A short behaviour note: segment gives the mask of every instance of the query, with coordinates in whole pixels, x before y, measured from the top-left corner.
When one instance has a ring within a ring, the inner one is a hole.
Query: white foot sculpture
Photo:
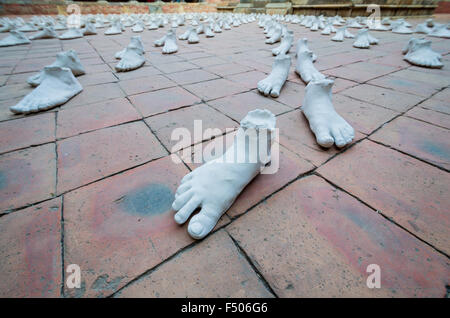
[[[267,44],[273,44],[280,41],[281,39],[282,32],[282,28],[278,25],[274,27],[273,31],[270,35],[270,39],[269,37],[265,42]]]
[[[301,51],[297,56],[296,68],[296,72],[302,79],[306,84],[313,80],[322,80],[326,77],[316,69],[313,64],[313,53],[310,51]]]
[[[345,27],[338,29],[337,30],[335,36],[331,38],[331,40],[336,42],[340,42],[344,41],[344,39]]]
[[[298,40],[296,50],[296,56],[298,56],[298,54],[305,51],[308,52],[313,52],[309,49],[308,45],[308,41],[307,38],[303,38]],[[317,59],[317,58],[316,54],[312,53],[312,60],[314,63]]]
[[[142,54],[144,54],[144,49],[142,41],[140,36],[132,36],[130,40],[130,44],[126,47],[136,48]],[[116,53],[115,56],[116,59],[121,59],[124,54],[125,54],[126,48]]]
[[[353,44],[354,47],[359,48],[365,49],[369,48],[371,44],[378,44],[379,40],[375,38],[369,34],[368,29],[362,29],[358,31],[355,41]]]
[[[122,32],[122,27],[120,23],[118,22],[116,22],[109,28],[103,33],[106,35],[112,35],[121,34]]]
[[[272,54],[276,56],[282,54],[287,54],[292,46],[294,38],[293,36],[293,32],[292,31],[288,31],[284,37],[282,38],[280,46],[277,47],[272,50]]]
[[[120,72],[124,72],[134,70],[142,66],[145,62],[145,58],[142,52],[139,48],[133,47],[127,47],[119,62],[115,67],[116,71]]]
[[[279,97],[281,89],[288,77],[291,64],[291,58],[289,55],[281,54],[276,56],[273,63],[272,70],[269,76],[262,80],[257,83],[258,91],[266,96]]]
[[[58,35],[52,26],[46,26],[48,27],[44,27],[43,30],[40,31],[33,35],[29,38],[30,40],[43,39],[58,38]]]
[[[334,144],[338,147],[343,147],[350,143],[354,137],[354,130],[335,110],[332,103],[332,86],[334,82],[329,79],[325,79],[321,80],[314,80],[308,83],[305,90],[305,95],[302,107],[302,111],[308,120],[311,130],[315,134],[317,143],[323,147],[329,148]]]
[[[197,33],[195,29],[193,29],[189,35],[188,39],[187,40],[189,44],[192,44],[199,43],[199,38]]]
[[[15,45],[28,44],[32,42],[21,32],[16,30],[11,30],[9,35],[1,40],[0,41],[0,47],[13,46]]]
[[[436,52],[431,49],[431,41],[423,39],[417,39],[413,38],[409,40],[407,46],[403,50],[403,54],[406,54],[403,59],[414,65],[425,67],[434,68],[442,68],[443,64],[441,61],[442,55]]]
[[[193,27],[191,26],[189,26],[185,32],[177,37],[181,40],[186,40],[188,39],[190,34],[191,34],[191,32],[195,31]]]
[[[10,106],[10,110],[14,113],[31,113],[49,109],[63,104],[82,91],[82,87],[76,79],[69,68],[63,68],[56,66],[46,66],[43,71],[43,78],[41,84],[22,99],[19,103],[14,106]]]
[[[172,207],[177,212],[174,217],[175,221],[179,224],[183,224],[197,208],[201,208],[200,212],[192,217],[188,226],[188,232],[194,239],[201,239],[211,232],[221,216],[226,212],[245,187],[254,177],[258,175],[264,166],[270,159],[270,153],[271,135],[275,128],[276,118],[270,111],[257,109],[248,113],[241,123],[234,140],[234,144],[226,151],[224,155],[208,162],[186,175],[182,180],[176,194]],[[254,157],[249,153],[249,142],[255,145],[264,143],[268,145],[268,158],[261,158],[255,154],[253,162],[244,159]]]
[[[83,37],[83,33],[81,29],[77,28],[69,28],[66,32],[59,36],[59,39],[63,40],[67,40],[79,38]]]
[[[448,29],[449,25],[449,24],[446,25],[442,24],[438,24],[440,25],[435,25],[428,35],[431,36],[435,37],[450,38],[450,30]]]
[[[81,63],[81,62],[74,50],[69,50],[71,51],[61,52],[56,55],[56,61],[47,67],[54,67],[69,68],[72,72],[74,76],[77,76],[85,74],[85,70]],[[27,81],[28,84],[34,87],[40,85],[45,77],[45,73],[43,69],[41,72],[28,78]]]
[[[131,28],[132,32],[136,33],[140,33],[144,31],[144,28],[145,26],[143,22],[139,20],[140,21],[137,21],[135,25]]]
[[[167,54],[169,54],[177,52],[178,48],[176,41],[176,35],[174,30],[172,29],[171,31],[170,29],[166,36],[164,46],[162,50],[162,53]]]
[[[85,35],[96,35],[97,33],[95,25],[92,23],[88,22],[82,30],[84,36]]]

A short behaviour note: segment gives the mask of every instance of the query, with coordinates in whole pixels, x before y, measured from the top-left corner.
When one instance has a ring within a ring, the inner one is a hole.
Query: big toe
[[[216,218],[217,217],[212,217],[206,214],[203,208],[198,214],[192,217],[189,223],[188,228],[188,233],[195,239],[201,239],[211,232],[215,226],[220,216]]]

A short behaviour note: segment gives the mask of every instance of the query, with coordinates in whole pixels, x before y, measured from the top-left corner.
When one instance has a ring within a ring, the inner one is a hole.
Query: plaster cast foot
[[[136,33],[140,33],[144,31],[144,27],[145,27],[144,23],[142,21],[138,21],[132,28],[132,32]]]
[[[274,29],[273,33],[271,34],[270,38],[265,41],[266,44],[273,44],[280,41],[281,39],[282,31],[281,27],[277,26]]]
[[[258,175],[264,166],[270,159],[263,159],[258,156],[252,162],[247,159],[241,160],[243,158],[249,158],[249,150],[256,147],[249,147],[250,142],[256,146],[256,143],[268,145],[268,157],[270,157],[270,147],[272,136],[275,126],[276,118],[270,111],[257,109],[248,113],[246,117],[241,121],[241,126],[238,130],[232,146],[221,156],[206,163],[188,174],[181,180],[181,184],[177,190],[172,207],[177,212],[174,217],[175,221],[179,224],[183,224],[198,207],[201,211],[192,217],[188,226],[188,232],[194,239],[201,239],[211,232],[220,218],[229,208],[244,188],[254,177]]]
[[[434,68],[442,68],[443,66],[441,61],[442,55],[436,52],[431,49],[431,41],[423,39],[416,39],[412,38],[408,43],[407,47],[404,48],[403,52],[405,52],[404,60],[409,62],[414,65],[425,67]]]
[[[58,37],[60,38],[58,39],[65,40],[74,39],[83,37],[83,33],[82,33],[81,29],[75,28],[68,28],[70,29]]]
[[[30,40],[43,39],[57,38],[58,36],[58,34],[57,34],[52,26],[46,26],[48,27],[44,27],[44,29],[29,37]]]
[[[308,120],[311,130],[315,134],[317,143],[323,147],[329,148],[334,144],[338,147],[343,147],[349,144],[354,139],[354,130],[335,110],[332,104],[332,93],[331,93],[333,82],[330,78],[317,81],[311,81],[306,87],[302,110]]]
[[[106,35],[114,35],[122,33],[122,28],[120,24],[118,23],[116,23],[114,24],[103,33]]]
[[[307,39],[308,38],[298,39],[296,50],[296,56],[298,56],[298,54],[305,51],[309,52],[313,52],[309,49]],[[315,62],[317,58],[316,54],[312,53],[312,62]]]
[[[131,47],[127,47],[120,61],[115,67],[116,70],[120,72],[121,70],[122,72],[134,70],[142,66],[145,62],[145,57],[140,52],[137,48]]]
[[[266,96],[278,97],[280,94],[281,89],[288,77],[289,71],[291,64],[291,60],[290,56],[283,54],[279,54],[274,60],[272,71],[269,76],[262,80],[258,82],[258,91]]]
[[[48,66],[44,68],[42,81],[40,85],[27,95],[17,104],[15,106],[11,106],[10,109],[13,113],[25,113],[25,114],[49,109],[63,104],[82,91],[82,87],[76,79],[69,68],[63,68],[56,66]]]
[[[159,47],[164,45],[166,40],[166,36],[167,37],[165,34],[164,36],[158,39],[153,42],[154,44],[154,46]]]
[[[280,45],[272,50],[272,54],[276,56],[282,54],[287,54],[292,46],[293,42],[293,34],[292,32],[288,32],[283,38]]]
[[[313,53],[310,51],[304,51],[297,54],[296,72],[302,79],[306,84],[313,80],[322,80],[326,77],[316,69],[313,64]]]
[[[166,36],[165,42],[164,46],[162,50],[162,53],[167,54],[169,54],[177,52],[178,48],[176,41],[176,36],[174,31],[172,30],[170,30]]]
[[[84,36],[85,35],[96,35],[97,33],[95,25],[92,23],[88,22],[82,30]]]
[[[140,36],[132,36],[130,42],[130,44],[126,47],[135,48],[140,54],[144,54],[144,49],[142,41]],[[116,53],[115,56],[116,59],[121,59],[124,54],[125,54],[126,48],[124,48],[124,49]]]
[[[9,35],[1,40],[0,41],[0,47],[11,46],[31,43],[31,42],[22,32],[15,30],[11,30]]]
[[[368,29],[363,29],[359,30],[356,36],[355,42],[353,43],[353,47],[364,49],[368,49],[370,46],[370,44],[368,34]]]
[[[337,30],[335,36],[330,39],[333,41],[338,42],[342,42],[344,40],[344,36],[345,28],[341,28]]]
[[[187,40],[189,44],[192,44],[199,43],[199,38],[197,32],[194,30],[193,29],[189,36]]]
[[[181,40],[187,40],[190,34],[194,29],[193,27],[188,27],[186,31],[178,37]]]
[[[69,50],[71,51],[61,52],[56,55],[56,61],[49,65],[50,67],[54,67],[69,68],[72,72],[74,76],[77,76],[85,74],[84,66],[83,67],[79,58],[74,50]],[[41,72],[28,78],[27,81],[28,84],[34,87],[40,85],[42,81],[45,77],[45,73],[43,69]]]

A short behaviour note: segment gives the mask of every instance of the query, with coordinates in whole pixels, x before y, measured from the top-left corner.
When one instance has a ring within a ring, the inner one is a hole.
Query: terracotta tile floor
[[[113,36],[96,35],[68,41],[38,40],[29,45],[0,48],[0,296],[88,297],[127,296],[293,297],[298,296],[445,297],[450,284],[450,87],[450,39],[432,38],[434,48],[443,54],[444,69],[432,70],[412,66],[402,60],[401,49],[411,36],[372,31],[381,43],[365,51],[352,48],[352,40],[338,43],[298,25],[289,25],[296,38],[307,37],[311,48],[318,54],[317,68],[336,79],[333,99],[337,110],[356,128],[355,142],[346,149],[321,149],[316,143],[301,110],[305,86],[295,73],[293,64],[289,78],[279,98],[264,98],[256,91],[256,83],[271,71],[273,46],[265,44],[263,31],[254,23],[227,31],[193,45],[178,40],[179,53],[164,56],[152,43],[166,32],[168,28],[140,33],[147,51],[145,66],[132,72],[116,73],[114,54],[129,42],[131,31]],[[222,218],[211,235],[201,242],[193,241],[186,233],[186,227],[174,224],[171,203],[180,178],[198,165],[185,161],[195,152],[184,154],[172,150],[171,131],[179,127],[193,128],[193,119],[204,119],[203,128],[235,129],[246,112],[259,107],[269,109],[277,115],[280,132],[280,171],[276,174],[257,177]],[[78,78],[85,90],[62,107],[29,116],[14,115],[7,110],[31,90],[25,79],[54,60],[56,52],[76,49],[88,73]],[[81,289],[67,289],[65,266],[77,263],[81,269]],[[368,264],[379,264],[381,271],[381,289],[369,289],[366,284]],[[181,163],[177,164],[171,158],[179,156]]]

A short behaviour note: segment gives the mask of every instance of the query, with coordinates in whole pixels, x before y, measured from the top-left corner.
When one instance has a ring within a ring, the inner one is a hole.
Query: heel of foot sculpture
[[[316,69],[313,64],[313,53],[310,51],[303,51],[297,54],[296,72],[301,78],[305,83],[309,83],[310,81],[315,80],[319,81],[325,79],[325,76]]]
[[[271,72],[269,76],[262,80],[257,83],[258,91],[266,96],[278,97],[283,86],[288,76],[291,64],[291,59],[289,55],[281,54],[275,57]]]
[[[317,143],[321,146],[327,148],[331,147],[334,143],[338,147],[343,147],[351,143],[354,137],[354,130],[351,125],[336,112],[332,103],[332,88],[334,81],[330,79],[324,79],[320,80],[313,80],[306,86],[304,99],[302,107],[303,114],[305,115],[308,120],[310,127],[316,138]]]
[[[56,66],[46,66],[43,71],[41,84],[22,99],[19,103],[9,109],[14,113],[23,113],[25,114],[49,109],[63,104],[82,91],[82,87],[76,79],[69,68],[63,68]]]
[[[260,144],[266,141],[270,149],[272,134],[275,128],[276,118],[269,110],[255,110],[248,113],[246,117],[241,121],[241,126],[238,130],[232,146],[220,157],[206,163],[185,176],[181,181],[181,185],[177,189],[172,207],[177,212],[174,217],[176,223],[181,224],[185,223],[194,211],[200,207],[200,212],[192,217],[188,226],[188,232],[194,239],[201,239],[211,232],[220,218],[229,208],[248,183],[259,174],[265,163],[258,160],[254,162],[237,161],[235,156],[249,158],[249,139]]]

